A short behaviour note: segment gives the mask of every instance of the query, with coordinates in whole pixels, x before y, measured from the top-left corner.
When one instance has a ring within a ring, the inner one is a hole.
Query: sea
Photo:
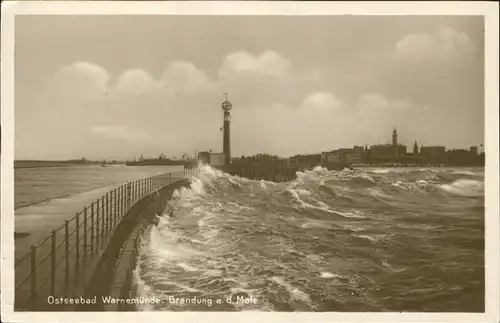
[[[137,297],[159,300],[155,303],[139,304],[137,310],[144,311],[335,311],[483,312],[485,308],[485,238],[484,168],[361,168],[353,170],[330,171],[320,167],[297,174],[297,180],[284,183],[251,180],[228,175],[207,166],[201,166],[200,172],[187,187],[175,191],[164,215],[159,216],[158,223],[146,229],[134,278]],[[128,181],[176,170],[159,167],[82,167],[15,169],[15,194],[16,218],[27,219],[30,208],[36,208],[37,219],[48,217],[54,208],[74,205],[83,207],[90,193],[97,193]],[[16,230],[29,231],[26,239],[37,237],[35,233],[43,223],[46,230],[66,220],[63,214],[46,221],[16,221]]]
[[[134,166],[116,165],[105,167],[98,165],[90,166],[43,167],[27,168],[19,168],[14,170],[14,189],[15,209],[50,201],[56,199],[67,198],[74,199],[78,198],[78,194],[97,189],[104,188],[112,188],[117,185],[136,180],[170,172],[179,171],[183,170],[183,166]]]
[[[355,170],[331,171],[318,167],[313,170],[298,173],[297,179],[287,183],[275,183],[234,177],[204,165],[190,186],[176,191],[165,215],[160,216],[157,225],[152,225],[144,236],[140,259],[135,272],[135,283],[138,297],[158,301],[139,305],[141,311],[281,311],[324,312],[328,311],[383,312],[483,312],[485,308],[485,238],[484,168],[362,168]]]
[[[30,249],[31,245],[36,244],[51,234],[52,229],[59,227],[67,220],[116,187],[127,182],[171,172],[183,171],[183,166],[130,166],[120,165],[105,167],[91,165],[85,166],[19,168],[14,170],[14,201],[15,215],[14,219],[15,235],[15,254],[16,258],[24,256]]]

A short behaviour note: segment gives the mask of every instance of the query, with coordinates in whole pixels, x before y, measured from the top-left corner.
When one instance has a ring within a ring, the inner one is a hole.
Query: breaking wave
[[[484,311],[484,169],[416,169],[406,168],[329,171],[321,167],[297,173],[297,180],[285,183],[252,180],[229,175],[208,166],[201,166],[199,174],[188,187],[176,190],[170,203],[174,216],[161,215],[156,226],[151,226],[146,233],[136,274],[140,295],[162,299],[160,304],[148,305],[140,310],[193,311],[237,311],[248,310],[273,311]]]

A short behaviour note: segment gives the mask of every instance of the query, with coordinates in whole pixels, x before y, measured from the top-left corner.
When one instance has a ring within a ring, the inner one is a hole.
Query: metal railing
[[[96,256],[103,252],[116,227],[134,204],[146,196],[170,184],[193,176],[199,170],[193,169],[159,175],[126,183],[117,187],[95,201],[71,218],[65,221],[64,224],[53,230],[51,234],[37,244],[31,246],[31,250],[22,257],[15,260],[15,309],[35,310],[40,308],[39,300],[52,296],[56,299],[59,292],[68,297],[81,291],[92,273],[87,271],[92,262],[96,263]]]

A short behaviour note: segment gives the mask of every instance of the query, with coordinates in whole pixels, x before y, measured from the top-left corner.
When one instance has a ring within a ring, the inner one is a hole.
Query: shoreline
[[[485,168],[485,165],[444,165],[440,166],[432,165],[418,165],[406,166],[384,165],[355,165],[357,166],[353,166],[352,165],[353,169],[364,168],[437,168],[435,169],[444,168]]]
[[[16,162],[14,162],[14,169],[36,168],[58,167],[76,167],[81,166],[79,167],[88,166],[97,166],[100,164],[96,163],[82,164],[77,163],[61,162],[19,162],[16,166]]]

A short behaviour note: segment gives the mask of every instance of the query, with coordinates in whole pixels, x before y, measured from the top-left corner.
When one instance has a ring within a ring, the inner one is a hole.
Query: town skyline
[[[88,158],[85,156],[76,156],[66,159],[54,159],[54,161],[72,161],[85,160],[95,162],[109,161],[118,162],[134,161],[138,160],[164,158],[175,160],[181,160],[186,153],[191,158],[196,159],[198,154],[201,152],[213,152],[222,151],[222,149],[207,149],[205,150],[194,150],[194,152],[183,151],[180,155],[171,155],[160,152],[156,155],[145,155],[141,153],[130,157],[122,157],[106,159],[107,158]],[[354,144],[349,146],[335,147],[330,147],[328,150],[305,153],[298,153],[286,156],[277,155],[272,152],[267,151],[257,152],[253,154],[232,155],[232,159],[238,159],[242,157],[250,157],[260,155],[265,155],[276,156],[282,158],[288,158],[303,155],[318,155],[344,149],[351,149],[355,147],[360,147],[370,149],[377,146],[393,146],[389,139],[385,142],[367,144]],[[410,145],[400,142],[398,137],[397,145],[404,145],[408,154],[413,154],[414,146],[416,142],[419,152],[421,148],[436,147],[443,147],[445,151],[462,150],[468,151],[473,147],[477,148],[478,153],[485,153],[484,144],[474,145],[466,147],[447,147],[444,145],[438,143],[426,145],[419,143],[417,139]],[[17,160],[24,160],[22,159],[14,159]]]
[[[390,142],[390,133],[395,126],[400,134],[400,142],[411,148],[415,140],[423,146],[443,145],[449,149],[484,145],[484,20],[480,17],[465,16],[373,17],[366,16],[266,17],[255,16],[235,17],[173,17],[23,16],[16,19],[15,138],[15,159],[67,160],[84,157],[94,160],[130,160],[135,156],[178,156],[195,151],[222,151],[222,102],[226,91],[233,105],[231,127],[231,148],[233,156],[269,153],[285,157],[301,154],[312,154],[339,148]]]

